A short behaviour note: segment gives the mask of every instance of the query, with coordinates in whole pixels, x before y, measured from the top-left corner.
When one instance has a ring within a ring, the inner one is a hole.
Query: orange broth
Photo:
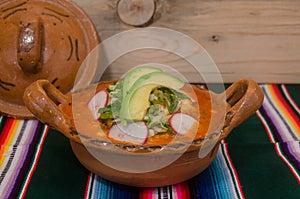
[[[224,120],[225,111],[219,111],[224,109],[221,107],[225,103],[216,103],[212,107],[212,102],[214,103],[215,100],[211,98],[214,94],[207,90],[201,89],[194,85],[187,84],[179,90],[183,92],[192,98],[196,102],[192,109],[186,111],[185,113],[190,115],[198,121],[198,123],[195,123],[189,132],[186,133],[185,136],[176,136],[176,142],[187,140],[193,140],[198,139],[212,133],[218,132],[222,129]],[[77,99],[76,112],[79,112],[80,119],[74,119],[73,112],[74,107],[72,107],[71,103],[65,106],[61,106],[62,110],[66,114],[68,118],[71,118],[71,123],[75,128],[75,122],[77,131],[81,132],[90,137],[97,139],[103,139],[104,134],[106,139],[109,129],[110,128],[105,128],[100,122],[93,119],[92,114],[88,108],[88,102],[93,96],[95,92],[105,89],[110,85],[114,84],[114,81],[107,82],[103,82],[97,85],[97,87],[93,89],[88,89],[84,90],[76,95],[75,93]],[[167,144],[174,140],[175,135],[167,133],[162,133],[147,138],[145,145],[160,145]],[[110,139],[113,143],[130,144],[111,139]],[[99,128],[101,130],[100,135],[99,132]],[[74,94],[71,96],[74,97]]]

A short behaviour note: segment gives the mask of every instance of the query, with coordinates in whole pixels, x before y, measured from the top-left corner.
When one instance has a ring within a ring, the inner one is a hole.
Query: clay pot
[[[26,90],[24,96],[24,101],[29,110],[39,119],[62,133],[69,139],[73,152],[78,159],[86,168],[102,177],[112,181],[128,185],[142,187],[150,187],[163,186],[178,183],[187,180],[200,173],[209,166],[215,157],[221,140],[227,137],[233,128],[240,124],[253,114],[261,106],[264,96],[262,90],[253,80],[247,79],[243,79],[234,83],[222,93],[218,94],[208,90],[200,90],[196,93],[200,98],[205,95],[210,95],[212,103],[221,104],[223,102],[226,106],[224,114],[220,111],[215,111],[217,117],[221,116],[223,122],[211,126],[222,126],[218,132],[213,131],[206,136],[187,142],[183,141],[165,145],[138,145],[116,144],[107,139],[105,135],[100,135],[96,132],[82,132],[86,129],[93,129],[93,122],[89,122],[91,114],[88,109],[87,104],[97,89],[105,88],[111,82],[103,82],[94,87],[75,93],[65,95],[58,91],[48,80],[40,80],[30,85]],[[82,96],[79,104],[74,105],[74,100],[78,95]],[[75,111],[77,105],[79,105],[81,111]],[[82,118],[77,120],[78,114]],[[165,160],[166,164],[162,165]]]
[[[0,2],[0,97],[0,113],[19,118],[29,118],[34,117],[24,104],[22,98],[25,88],[38,79],[47,79],[51,82],[63,93],[67,93],[72,89],[78,69],[87,55],[99,42],[98,34],[94,27],[92,22],[82,9],[70,1],[60,0],[43,1],[41,0],[10,0]]]

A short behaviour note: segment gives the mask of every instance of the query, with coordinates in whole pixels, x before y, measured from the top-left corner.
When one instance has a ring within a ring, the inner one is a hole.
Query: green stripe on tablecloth
[[[248,120],[232,131],[228,138],[226,140],[228,144],[228,149],[242,185],[242,188],[246,198],[262,198],[266,199],[275,197],[278,198],[299,198],[300,194],[300,187],[297,181],[287,166],[277,154],[273,143],[270,143],[264,128],[256,114]]]
[[[289,85],[285,85],[285,86],[289,92],[289,93],[297,105],[300,106],[300,84],[292,85],[294,84],[287,84]]]
[[[78,161],[74,155],[69,144],[69,141],[59,133],[53,130],[49,130],[49,132],[43,146],[42,152],[35,172],[29,185],[25,198],[33,199],[38,198],[36,199],[44,198],[42,199],[52,198],[70,198],[75,199],[84,197],[86,183],[87,181],[88,172]]]
[[[259,119],[256,115],[253,115],[249,118],[243,123],[231,132],[227,139],[228,143],[247,144],[259,144],[270,143],[270,141],[266,132],[265,131],[264,127]]]

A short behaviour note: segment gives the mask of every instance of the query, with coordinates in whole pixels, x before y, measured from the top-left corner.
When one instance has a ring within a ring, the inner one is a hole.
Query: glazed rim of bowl
[[[94,138],[78,133],[81,139],[83,144],[89,147],[105,149],[106,150],[117,150],[115,149],[123,150],[129,152],[156,152],[164,150],[169,151],[178,151],[185,150],[190,148],[194,149],[198,149],[204,145],[207,142],[216,144],[219,140],[219,139],[222,134],[223,130],[219,132],[211,133],[208,135],[194,140],[189,142],[187,141],[178,142],[169,144],[157,144],[145,145],[125,144],[115,143],[107,139],[106,140],[102,140]]]

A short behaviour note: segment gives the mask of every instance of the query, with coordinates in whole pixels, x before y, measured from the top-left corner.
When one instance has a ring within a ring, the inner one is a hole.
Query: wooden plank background
[[[249,77],[261,83],[300,83],[300,0],[225,0],[221,1],[215,0],[157,0],[156,14],[150,26],[167,28],[179,31],[191,37],[204,46],[217,65],[225,82],[232,82],[245,77]],[[117,0],[72,0],[76,3],[88,14],[94,23],[101,39],[104,40],[122,31],[135,28],[124,24],[120,21],[116,13]],[[122,70],[110,71],[112,78],[117,73],[121,73]]]

